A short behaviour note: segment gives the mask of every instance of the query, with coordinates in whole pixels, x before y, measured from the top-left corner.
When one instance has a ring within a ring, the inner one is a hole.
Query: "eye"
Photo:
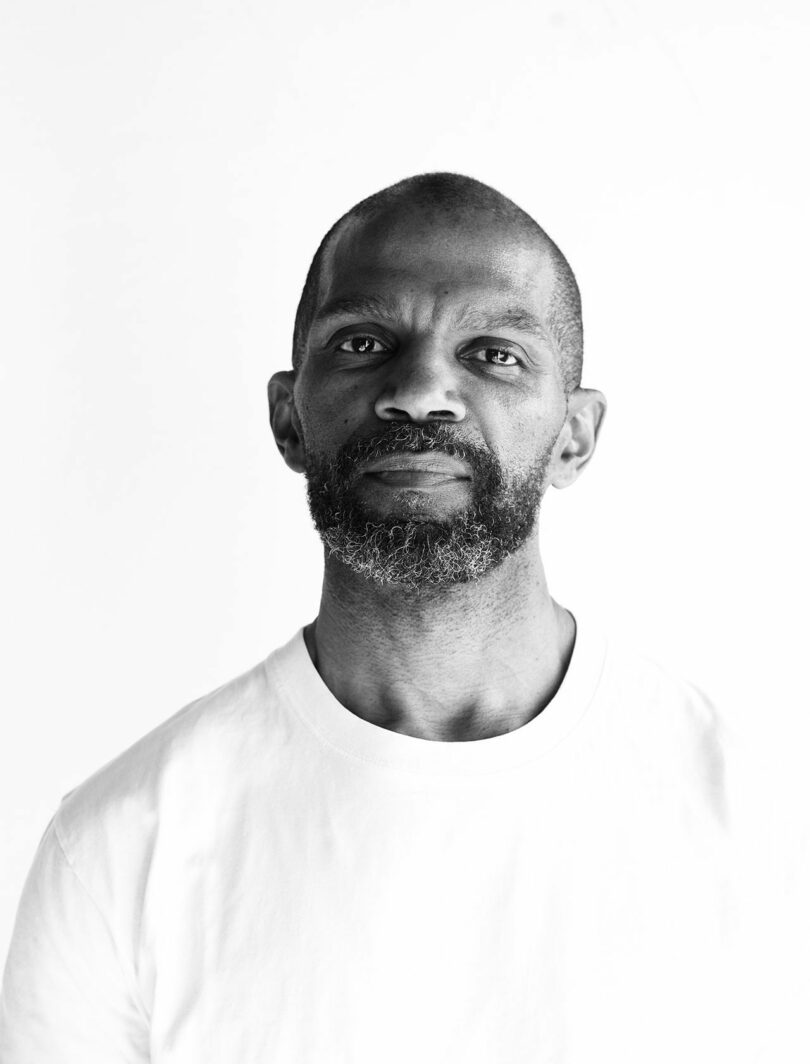
[[[375,337],[371,335],[363,334],[359,334],[344,339],[337,345],[336,350],[347,353],[358,354],[373,354],[380,353],[387,350],[384,344]]]
[[[495,345],[490,345],[476,349],[472,354],[483,354],[483,360],[491,365],[510,366],[520,365],[520,361],[509,348]],[[479,357],[475,361],[483,361]],[[506,359],[511,359],[511,361],[506,361]]]

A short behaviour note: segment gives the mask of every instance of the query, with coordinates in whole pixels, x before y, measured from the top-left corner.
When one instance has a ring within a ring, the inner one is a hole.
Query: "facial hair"
[[[317,454],[304,444],[308,503],[312,519],[329,556],[376,584],[418,593],[442,589],[480,579],[525,543],[535,527],[554,441],[522,477],[508,477],[498,459],[486,449],[460,440],[445,423],[393,423],[389,430],[371,437],[351,437],[333,458]],[[358,465],[396,452],[419,453],[436,450],[466,462],[471,470],[472,499],[469,505],[441,521],[415,516],[380,516],[365,505],[355,488],[359,481]]]

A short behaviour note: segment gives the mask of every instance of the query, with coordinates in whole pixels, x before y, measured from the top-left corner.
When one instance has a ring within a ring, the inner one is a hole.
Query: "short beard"
[[[314,523],[328,553],[355,573],[380,585],[417,593],[438,590],[480,579],[526,543],[536,524],[553,442],[527,475],[519,480],[508,481],[498,460],[488,451],[462,443],[444,423],[434,422],[421,426],[409,422],[393,424],[390,431],[370,438],[350,438],[334,459],[326,459],[305,448],[308,505]],[[468,462],[472,473],[472,501],[468,507],[443,521],[404,516],[381,517],[373,513],[356,497],[357,465],[396,452],[418,452],[439,451]]]

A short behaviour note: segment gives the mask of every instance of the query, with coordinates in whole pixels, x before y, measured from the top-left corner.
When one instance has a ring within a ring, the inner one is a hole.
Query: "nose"
[[[444,349],[434,342],[427,340],[401,347],[395,358],[389,360],[389,370],[375,404],[375,412],[382,420],[403,420],[422,421],[439,420],[457,422],[466,417],[466,407],[458,392],[457,365]]]

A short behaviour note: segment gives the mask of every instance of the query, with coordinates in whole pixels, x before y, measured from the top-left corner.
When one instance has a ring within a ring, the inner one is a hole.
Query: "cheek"
[[[318,452],[330,451],[341,444],[358,425],[356,397],[332,390],[315,394],[307,394],[297,397],[296,402],[304,440],[307,447]]]
[[[565,422],[565,403],[544,403],[534,402],[511,404],[508,410],[503,411],[499,428],[495,428],[498,455],[504,463],[514,470],[528,471],[536,465],[539,456],[552,449]]]

